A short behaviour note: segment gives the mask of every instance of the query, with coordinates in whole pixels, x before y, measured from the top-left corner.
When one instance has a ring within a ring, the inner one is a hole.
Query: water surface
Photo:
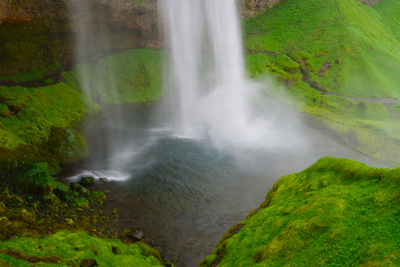
[[[231,226],[243,220],[250,211],[258,207],[275,181],[284,175],[303,170],[323,156],[345,157],[375,165],[372,160],[336,142],[330,138],[307,126],[302,126],[301,131],[306,138],[306,144],[292,147],[248,148],[222,147],[208,138],[194,139],[176,135],[154,122],[154,110],[152,106],[143,107],[124,107],[91,123],[87,129],[86,136],[91,152],[91,157],[72,166],[62,174],[65,182],[76,180],[81,176],[90,174],[96,177],[105,176],[112,180],[107,185],[99,182],[91,189],[107,191],[112,205],[120,210],[119,227],[123,229],[136,226],[144,232],[149,244],[160,250],[162,254],[168,257],[178,257],[177,266],[195,266],[214,249],[218,241]],[[119,113],[121,123],[119,128],[107,126],[114,115]]]

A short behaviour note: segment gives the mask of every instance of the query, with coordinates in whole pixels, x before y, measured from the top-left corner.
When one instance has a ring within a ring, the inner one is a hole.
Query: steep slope
[[[385,0],[375,5],[373,8],[376,12],[380,14],[383,19],[383,22],[386,27],[391,30],[394,36],[400,41],[400,8],[400,2],[395,0]]]
[[[399,217],[400,209],[398,204],[400,200],[400,169],[393,170],[372,168],[360,163],[344,159],[324,158],[302,172],[283,177],[276,182],[259,208],[251,212],[244,221],[234,226],[223,236],[213,254],[203,260],[199,266],[391,266],[398,266],[400,262],[400,222]]]
[[[387,97],[400,98],[400,93],[397,89],[400,82],[400,78],[397,74],[400,67],[400,43],[389,28],[385,24],[395,17],[394,13],[389,16],[381,16],[373,9],[354,0],[300,1],[288,0],[267,11],[264,15],[246,21],[245,28],[246,39],[245,44],[248,54],[248,64],[253,67],[249,70],[253,75],[268,72],[268,64],[254,66],[253,61],[263,59],[279,67],[288,74],[281,74],[283,79],[296,80],[304,79],[308,83],[327,92],[348,96],[367,97]],[[384,1],[379,4],[386,12],[390,7],[388,2]],[[293,65],[293,69],[285,68],[285,63]],[[297,63],[301,65],[296,68]]]
[[[361,152],[393,165],[400,164],[399,156],[400,140],[400,103],[399,99],[400,95],[400,44],[396,29],[398,18],[395,7],[399,5],[390,0],[382,1],[374,7],[368,7],[354,0],[299,1],[287,0],[277,5],[259,17],[246,20],[244,25],[247,68],[252,77],[272,76],[284,85],[289,96],[285,101],[291,105],[295,105],[301,111],[311,115],[327,127],[327,131],[335,135],[345,144]],[[266,91],[272,95],[271,88]]]

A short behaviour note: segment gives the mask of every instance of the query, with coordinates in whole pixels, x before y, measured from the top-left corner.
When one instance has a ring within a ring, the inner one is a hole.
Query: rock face
[[[56,21],[70,22],[68,30],[75,31],[79,30],[78,26],[75,22],[88,22],[91,18],[97,22],[104,22],[110,28],[114,29],[119,28],[126,31],[127,36],[130,30],[138,40],[139,38],[142,45],[149,46],[159,46],[158,35],[158,23],[157,0],[145,0],[141,1],[123,0],[114,1],[100,0],[89,0],[87,5],[89,10],[85,10],[86,16],[86,20],[79,20],[78,14],[82,13],[83,4],[77,0],[22,0],[20,1],[3,1],[0,4],[0,25],[7,21],[18,22],[25,21],[29,21],[33,19],[45,19],[53,23]],[[96,24],[92,26],[96,29]],[[65,32],[65,28],[61,30]]]
[[[105,23],[110,30],[111,28],[115,38],[118,38],[118,40],[131,38],[135,40],[132,44],[142,47],[150,46],[155,47],[159,47],[160,45],[158,28],[158,19],[157,0],[145,0],[141,1],[123,0],[114,1],[100,0],[91,0],[89,3],[87,12],[92,15],[92,22],[94,27],[97,27],[96,23]],[[80,21],[77,15],[80,11],[82,7],[81,1],[77,0],[70,0],[67,5],[70,14],[69,19],[74,22],[88,22],[87,20]]]
[[[132,48],[153,47],[161,47],[161,42],[159,36],[157,1],[153,0],[134,1],[128,0],[111,1],[101,0],[89,0],[87,6],[76,0],[22,0],[18,1],[1,1],[0,6],[0,57],[0,84],[6,85],[23,84],[28,82],[18,75],[25,73],[36,73],[31,80],[44,80],[52,78],[63,70],[68,69],[74,64],[74,53],[79,50],[71,40],[75,40],[80,35],[85,35],[83,28],[90,28],[92,37],[85,45],[92,54],[104,51],[104,46],[97,44],[102,43],[102,37],[107,39],[109,52]],[[104,37],[105,27],[108,35]]]
[[[107,53],[127,48],[158,47],[162,46],[157,6],[158,0],[87,0],[87,11],[82,1],[76,0],[20,0],[16,1],[0,1],[0,8],[0,59],[0,84],[6,85],[21,84],[22,80],[18,75],[25,73],[34,73],[32,80],[52,78],[63,70],[70,68],[73,64],[74,52],[83,49],[72,46],[71,41],[81,32],[83,27],[91,27],[93,36],[101,36],[105,26],[108,30],[108,35],[102,39],[97,37],[84,45],[92,49],[89,54],[104,52],[104,46],[100,45],[106,41],[113,44]],[[264,10],[272,7],[282,0],[237,0],[243,17],[252,17],[258,15]],[[357,0],[371,7],[380,0]]]

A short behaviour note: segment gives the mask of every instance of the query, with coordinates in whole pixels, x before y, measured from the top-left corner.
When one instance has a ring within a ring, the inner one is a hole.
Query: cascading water
[[[281,126],[273,125],[273,120],[257,117],[255,113],[253,100],[260,85],[245,79],[244,62],[242,54],[241,33],[235,0],[166,0],[161,2],[161,10],[165,20],[166,41],[169,52],[168,64],[165,76],[166,97],[165,101],[167,118],[175,133],[189,137],[200,137],[209,136],[215,143],[251,147],[282,146],[285,135],[291,132],[286,129],[280,131]],[[291,136],[285,140],[295,140],[298,145],[299,134]]]
[[[200,125],[209,121],[204,111],[204,105],[208,98],[218,90],[225,94],[226,100],[231,101],[232,98],[241,97],[240,83],[244,80],[243,64],[241,54],[241,42],[234,0],[203,1],[167,0],[161,3],[164,16],[166,20],[166,40],[170,49],[170,65],[165,76],[168,95],[168,102],[171,121],[175,131],[188,135],[196,135],[207,125]]]
[[[102,104],[106,112],[110,112],[110,108],[104,103],[120,103],[120,97],[117,90],[117,85],[114,77],[116,73],[113,62],[108,62],[107,66],[103,66],[100,61],[103,58],[112,54],[110,39],[111,34],[106,21],[110,19],[111,11],[107,6],[95,1],[83,1],[69,0],[68,5],[69,11],[72,15],[73,28],[75,31],[74,37],[75,61],[81,63],[76,69],[81,89],[88,99],[97,101]],[[92,145],[90,149],[91,156],[89,161],[85,163],[85,167],[88,171],[84,172],[86,176],[106,176],[118,179],[127,178],[123,171],[128,157],[123,157],[125,150],[129,150],[130,140],[121,134],[121,127],[123,127],[122,116],[117,108],[112,110],[113,116],[108,116],[101,124],[97,126],[96,135],[93,135]],[[113,60],[108,57],[108,61]]]

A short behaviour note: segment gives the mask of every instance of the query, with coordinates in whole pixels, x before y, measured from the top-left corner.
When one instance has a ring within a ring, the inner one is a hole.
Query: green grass
[[[400,25],[400,16],[399,18],[400,10],[400,2],[395,0],[386,0],[376,4],[373,8],[376,12],[380,14],[382,18],[384,18],[382,21],[385,26],[389,28],[392,32],[392,34],[396,37],[399,42],[400,40],[400,33],[399,29]]]
[[[329,92],[349,96],[372,97],[400,97],[398,86],[400,82],[400,78],[397,74],[400,67],[400,43],[393,33],[385,24],[391,22],[391,16],[382,16],[376,11],[354,0],[300,1],[289,0],[281,3],[264,14],[258,17],[246,20],[244,25],[245,39],[245,48],[248,53],[247,58],[248,69],[253,76],[268,73],[270,69],[269,65],[273,65],[290,74],[286,79],[298,79],[299,72],[290,72],[284,66],[288,64],[299,63],[304,60],[302,64],[308,68],[310,82],[315,82],[320,87]],[[324,63],[329,63],[330,67],[321,77],[317,76]],[[390,5],[386,3],[384,10],[390,9]],[[253,65],[262,59],[265,63]],[[284,55],[290,57],[283,60]],[[381,6],[385,5],[385,1],[382,1]]]
[[[213,254],[204,259],[199,266],[230,266],[394,266],[398,266],[400,262],[400,232],[399,228],[400,200],[400,169],[382,169],[369,167],[364,164],[345,159],[323,158],[302,172],[283,177],[276,182],[259,209],[250,213],[246,220],[231,228],[220,241]]]
[[[244,25],[246,58],[246,66],[250,77],[262,79],[266,76],[278,81],[286,88],[285,100],[288,104],[296,106],[298,110],[317,118],[337,136],[345,144],[363,153],[392,165],[400,166],[400,137],[399,133],[400,123],[398,103],[386,104],[371,102],[371,98],[389,98],[398,99],[400,95],[400,42],[398,29],[400,5],[397,1],[382,1],[372,8],[353,0],[300,1],[288,0],[282,2],[258,17],[245,20]],[[271,87],[266,91],[273,96],[275,88]],[[365,100],[353,100],[354,96]],[[325,65],[325,72],[321,71]]]

